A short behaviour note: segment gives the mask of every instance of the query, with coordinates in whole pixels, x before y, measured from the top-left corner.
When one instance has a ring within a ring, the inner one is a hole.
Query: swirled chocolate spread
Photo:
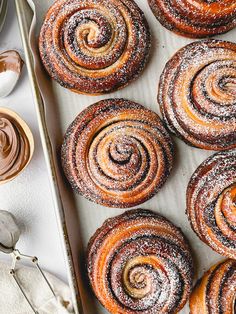
[[[30,147],[29,142],[27,136],[24,131],[20,124],[13,118],[3,113],[0,113],[0,181],[10,179],[16,175],[24,168],[28,161],[30,156]]]

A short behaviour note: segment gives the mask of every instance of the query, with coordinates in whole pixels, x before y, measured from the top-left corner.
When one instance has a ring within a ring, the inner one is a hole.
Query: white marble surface
[[[4,99],[0,99],[0,106],[9,108],[15,111],[25,120],[32,130],[35,140],[35,152],[31,163],[23,173],[11,182],[0,186],[0,208],[10,211],[15,215],[21,226],[22,234],[17,246],[24,254],[36,255],[39,259],[41,266],[66,281],[66,273],[64,259],[61,247],[53,205],[51,197],[50,190],[45,163],[38,130],[36,116],[25,65],[22,76],[13,93]],[[15,9],[14,0],[9,0],[9,8],[6,22],[0,36],[0,52],[10,49],[16,49],[24,57]],[[0,259],[8,259],[10,258],[0,252]]]

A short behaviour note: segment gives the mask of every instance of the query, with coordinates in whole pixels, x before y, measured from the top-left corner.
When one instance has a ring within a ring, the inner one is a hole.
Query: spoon
[[[13,50],[9,50],[4,52],[0,54],[0,98],[3,98],[9,95],[12,91],[16,85],[18,81],[21,74],[23,65],[24,63],[20,55],[17,51]]]

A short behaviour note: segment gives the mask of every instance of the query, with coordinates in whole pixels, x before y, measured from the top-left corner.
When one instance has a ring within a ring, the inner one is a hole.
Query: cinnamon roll
[[[192,43],[179,50],[166,65],[160,80],[158,98],[164,120],[171,131],[190,145],[204,149],[215,150],[224,150],[236,147],[236,44],[230,42],[215,40],[206,40]]]
[[[190,314],[234,314],[236,311],[236,304],[235,300],[236,294],[236,260],[229,259],[214,266],[206,273],[196,286],[190,297]]]
[[[202,241],[209,245],[212,249],[221,254],[230,258],[236,259],[236,180],[236,149],[230,151],[218,153],[210,157],[200,165],[191,178],[187,190],[187,213],[193,229]]]
[[[111,313],[134,314],[151,314],[156,313],[160,314],[177,313],[185,304],[189,296],[191,290],[193,273],[193,264],[189,247],[181,231],[165,218],[151,211],[138,209],[129,211],[121,215],[107,220],[91,239],[88,246],[88,273],[91,285],[95,294],[104,307]]]
[[[81,112],[67,130],[62,148],[62,164],[66,175],[74,190],[95,202],[110,207],[130,207],[142,203],[150,198],[158,191],[165,181],[169,174],[172,167],[173,156],[172,155],[173,145],[170,137],[157,114],[136,103],[122,99],[109,99],[98,102]]]
[[[63,86],[79,93],[100,94],[111,92],[125,86],[130,82],[139,76],[145,65],[148,58],[150,47],[150,33],[148,24],[143,13],[133,0],[63,0],[55,2],[49,10],[47,14],[40,33],[39,46],[41,58],[44,65],[50,76]]]
[[[194,1],[190,0],[181,0],[177,1],[171,0],[148,0],[151,9],[156,17],[163,26],[172,31],[182,36],[194,38],[201,38],[224,33],[232,29],[236,26],[236,5],[235,1],[229,0],[223,0],[219,1],[215,0],[198,0]]]

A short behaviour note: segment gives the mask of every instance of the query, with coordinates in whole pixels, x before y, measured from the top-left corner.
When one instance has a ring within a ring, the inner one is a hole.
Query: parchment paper
[[[37,39],[44,15],[53,1],[44,0],[38,1],[28,0],[28,2],[35,5],[36,36],[31,35],[31,44],[35,60],[35,70],[38,78],[38,82],[45,102],[45,112],[52,143],[56,154],[60,147],[65,131],[76,115],[89,105],[102,99],[122,97],[135,101],[160,114],[159,107],[156,100],[158,81],[165,64],[176,51],[185,45],[193,41],[176,35],[162,27],[153,15],[146,0],[135,0],[144,12],[151,28],[152,38],[152,48],[150,60],[145,70],[139,79],[120,91],[104,96],[91,96],[79,95],[63,88],[58,84],[50,79],[44,70],[39,58]],[[163,215],[180,227],[190,241],[195,261],[195,279],[199,278],[209,267],[217,261],[224,259],[200,241],[191,229],[185,213],[185,204],[186,188],[191,175],[199,164],[214,152],[189,147],[177,138],[173,137],[176,145],[174,169],[166,184],[155,197],[138,207],[153,210]],[[125,210],[107,208],[94,204],[82,197],[74,194],[65,179],[65,184],[60,189],[66,206],[68,223],[74,256],[78,258],[78,263],[81,275],[79,279],[84,310],[85,314],[99,314],[107,312],[95,299],[89,288],[85,273],[85,252],[87,243],[90,237],[103,222],[107,218],[120,214]],[[236,29],[224,35],[215,37],[221,39],[235,41]],[[188,304],[180,313],[185,314],[189,313]],[[82,243],[83,250],[78,249]]]

